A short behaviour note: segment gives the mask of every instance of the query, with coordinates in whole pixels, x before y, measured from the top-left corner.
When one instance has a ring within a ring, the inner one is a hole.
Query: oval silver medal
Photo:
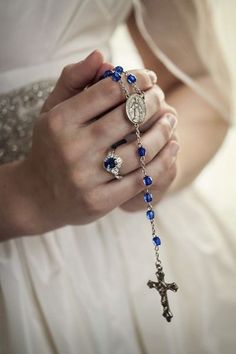
[[[146,107],[144,98],[139,94],[133,94],[127,99],[126,104],[126,112],[129,119],[132,123],[136,123],[139,124],[143,122],[145,118],[146,114]]]

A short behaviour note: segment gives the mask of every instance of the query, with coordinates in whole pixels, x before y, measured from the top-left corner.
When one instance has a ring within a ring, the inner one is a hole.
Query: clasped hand
[[[83,61],[65,67],[53,91],[45,102],[40,115],[35,124],[33,132],[32,148],[24,163],[28,178],[33,178],[41,205],[43,199],[44,209],[41,213],[46,220],[45,231],[70,224],[76,225],[89,223],[103,216],[116,207],[120,207],[129,211],[138,210],[145,207],[142,196],[142,192],[145,188],[136,151],[137,143],[134,137],[134,128],[125,115],[125,99],[118,84],[110,79],[99,80],[105,70],[110,69],[111,65],[104,62],[100,52],[95,51]],[[154,198],[153,204],[157,203],[176,176],[176,156],[178,149],[178,145],[175,133],[176,120],[176,111],[166,103],[163,92],[156,83],[156,76],[152,71],[144,70],[134,70],[139,88],[145,92],[147,111],[145,122],[139,127],[142,133],[142,142],[147,151],[146,160],[146,166],[148,173],[153,179],[152,189]],[[124,161],[120,171],[124,178],[118,181],[104,169],[102,163],[105,156],[112,145],[125,138],[128,142],[117,147],[116,152]]]

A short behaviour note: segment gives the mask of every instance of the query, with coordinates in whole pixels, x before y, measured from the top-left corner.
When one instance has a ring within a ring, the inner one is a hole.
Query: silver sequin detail
[[[35,120],[39,117],[40,111],[44,102],[56,84],[54,80],[43,80],[41,81],[32,83],[18,89],[13,90],[8,93],[0,95],[0,164],[11,162],[15,160],[21,160],[26,157],[30,150],[32,142],[32,133]]]

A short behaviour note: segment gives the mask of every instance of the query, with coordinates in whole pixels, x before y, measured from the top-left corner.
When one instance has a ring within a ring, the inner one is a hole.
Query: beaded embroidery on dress
[[[0,164],[10,162],[16,160],[23,160],[27,155],[31,147],[33,126],[35,120],[39,115],[41,107],[55,85],[55,80],[45,80],[33,83],[19,89],[13,90],[9,93],[0,95]]]

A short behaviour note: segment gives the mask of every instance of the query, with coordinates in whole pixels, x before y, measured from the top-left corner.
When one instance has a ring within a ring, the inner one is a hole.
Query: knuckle
[[[170,181],[173,181],[175,178],[177,174],[177,165],[175,161],[169,170],[169,175]]]
[[[47,123],[48,130],[53,133],[57,133],[62,130],[63,126],[63,118],[61,112],[60,112],[57,110],[52,110],[48,116]]]
[[[102,198],[100,198],[96,189],[92,189],[89,191],[87,191],[84,197],[84,205],[87,211],[89,211],[90,215],[95,215],[99,214],[103,212],[103,203],[101,202]]]
[[[161,173],[166,173],[166,172],[168,169],[170,164],[170,160],[171,158],[169,154],[163,154],[163,155],[160,160],[162,161],[160,161],[161,169]]]
[[[179,139],[177,133],[174,131],[172,135],[171,140],[172,140],[178,143]]]
[[[74,145],[70,143],[66,144],[61,144],[60,152],[61,158],[63,162],[63,165],[69,166],[73,166],[74,163],[78,157],[76,153],[75,152]]]
[[[92,137],[94,138],[98,138],[102,136],[105,136],[106,134],[106,129],[102,123],[102,122],[98,120],[99,121],[94,122],[94,124],[92,124],[90,129]]]
[[[153,144],[149,144],[146,154],[145,158],[146,162],[150,162],[156,155],[158,152],[157,146]],[[136,146],[135,147],[136,149]]]
[[[68,80],[66,79],[70,78],[71,74],[71,70],[74,65],[75,64],[70,64],[66,65],[63,69],[61,74],[61,78],[64,80]]]
[[[134,185],[135,189],[135,191],[140,191],[145,189],[145,186],[143,182],[143,178],[139,175],[141,174],[137,174],[135,177]]]
[[[147,113],[150,117],[157,113],[158,111],[158,115],[162,115],[161,112],[164,100],[164,95],[162,90],[156,85],[154,85],[151,89],[146,92],[147,97],[147,101],[148,105],[147,104],[148,113]]]
[[[119,84],[116,82],[115,82],[109,78],[106,81],[105,91],[105,95],[109,96],[107,97],[112,97],[114,100],[114,98],[119,99],[123,98],[120,88]]]
[[[72,169],[69,173],[68,179],[69,183],[69,187],[71,198],[75,198],[79,201],[79,205],[82,206],[83,210],[91,216],[100,215],[104,212],[104,207],[103,198],[99,194],[96,188],[92,188],[88,186],[88,173],[83,171],[79,171],[78,169]]]
[[[164,93],[161,88],[157,85],[156,84],[153,88],[154,96],[155,94],[155,99],[159,107],[160,107],[162,103],[165,99],[165,97]]]
[[[167,104],[168,106],[169,113],[173,115],[178,119],[178,114],[177,110],[173,107]]]
[[[110,136],[110,132],[111,133],[109,128],[109,124],[103,124],[101,120],[98,120],[98,121],[91,125],[90,130],[90,134],[92,135],[91,139],[100,139],[100,141],[101,145],[103,140],[105,143],[106,139],[104,139],[108,136]]]
[[[161,120],[161,123],[160,127],[161,133],[165,141],[168,141],[171,135],[172,131],[171,127],[167,118],[166,117]]]
[[[120,91],[119,82],[116,82],[112,80],[110,80],[110,84],[108,88],[108,91],[110,91],[110,94],[113,95],[113,94],[119,97],[121,96],[120,93],[121,93]],[[109,81],[108,79],[108,83],[109,85]]]
[[[140,70],[132,70],[128,72],[138,77],[137,78],[138,84],[141,90],[147,90],[152,87],[154,83],[156,80],[156,76],[154,72],[150,70],[146,69],[142,69]]]
[[[73,72],[74,71],[73,69],[75,65],[76,64],[67,64],[63,69],[61,75],[61,79],[63,83],[67,88],[73,92],[75,91],[76,93],[76,83],[75,76]]]
[[[87,174],[82,170],[76,169],[71,166],[71,168],[68,168],[68,175],[69,183],[72,187],[72,191],[73,190],[76,192],[86,191]]]
[[[136,75],[141,77],[139,77],[139,78],[141,89],[145,90],[149,88],[153,85],[152,81],[149,75],[147,70],[142,71],[140,74]]]
[[[163,114],[167,114],[174,115],[178,120],[178,113],[175,108],[166,103],[166,102],[164,99],[161,103],[161,112],[162,116]]]

